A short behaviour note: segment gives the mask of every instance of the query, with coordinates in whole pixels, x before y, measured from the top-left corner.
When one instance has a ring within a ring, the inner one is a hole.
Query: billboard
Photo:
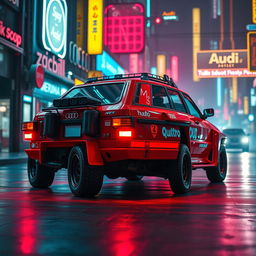
[[[247,41],[248,59],[248,69],[251,71],[256,71],[256,32],[248,32],[247,35]]]
[[[138,53],[144,51],[145,39],[145,27],[144,6],[139,3],[129,3],[125,4],[111,4],[106,7],[104,11],[104,45],[108,47],[109,51],[113,53]]]
[[[197,51],[197,76],[200,78],[214,78],[221,77],[225,78],[232,77],[255,77],[256,73],[250,72],[247,67],[247,49],[235,49],[231,50],[213,50]]]

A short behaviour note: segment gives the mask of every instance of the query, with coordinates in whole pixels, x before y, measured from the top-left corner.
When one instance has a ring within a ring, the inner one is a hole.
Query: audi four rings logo
[[[76,112],[71,112],[73,113],[69,113],[65,114],[65,118],[68,119],[77,119],[78,117],[78,113]]]

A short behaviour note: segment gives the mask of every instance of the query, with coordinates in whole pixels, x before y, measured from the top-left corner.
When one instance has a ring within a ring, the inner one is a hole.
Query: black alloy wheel
[[[190,190],[192,177],[192,171],[191,156],[188,148],[185,144],[181,144],[177,160],[175,161],[170,161],[169,166],[169,183],[172,190],[175,194],[181,194],[186,193]]]
[[[227,160],[226,150],[224,146],[225,145],[221,145],[219,151],[218,166],[206,168],[206,172],[208,180],[214,183],[217,182],[221,182],[226,178],[227,172],[227,165],[228,167]]]
[[[76,196],[85,197],[92,197],[96,195],[100,192],[103,182],[103,174],[101,166],[92,166],[88,164],[87,156],[82,146],[76,146],[71,149],[69,154],[68,163],[68,178],[69,186],[72,192]]]
[[[27,167],[28,177],[29,181],[31,185],[35,188],[48,188],[53,182],[55,174],[55,169],[45,166],[41,164],[36,160],[29,158],[28,159]]]

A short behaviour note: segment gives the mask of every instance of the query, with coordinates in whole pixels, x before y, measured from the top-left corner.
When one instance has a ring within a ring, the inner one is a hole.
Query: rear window
[[[65,98],[88,97],[92,97],[97,99],[101,101],[103,105],[106,104],[112,104],[116,103],[121,100],[122,96],[122,93],[124,89],[124,83],[110,83],[106,84],[92,85],[88,85],[81,87],[75,88],[73,89],[65,95],[62,97]]]
[[[223,132],[224,134],[229,135],[245,135],[245,132],[241,129],[224,129]]]

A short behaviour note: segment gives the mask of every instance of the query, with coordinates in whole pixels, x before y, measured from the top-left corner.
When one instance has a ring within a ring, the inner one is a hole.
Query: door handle
[[[193,121],[197,124],[199,124],[199,121]]]

